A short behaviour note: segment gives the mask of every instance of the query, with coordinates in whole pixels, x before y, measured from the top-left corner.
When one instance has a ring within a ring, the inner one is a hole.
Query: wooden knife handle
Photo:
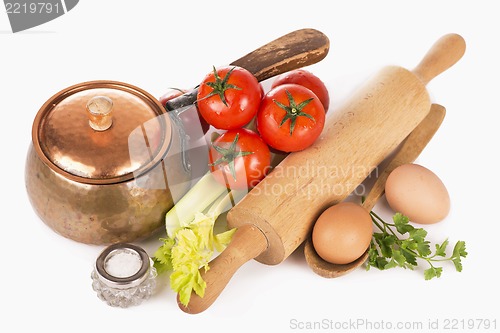
[[[434,44],[421,61],[413,70],[413,73],[426,85],[435,77],[454,65],[464,55],[466,47],[465,40],[460,35],[451,33],[443,36]]]
[[[209,270],[205,272],[202,267],[201,274],[207,285],[203,298],[193,292],[187,307],[178,301],[179,306],[185,313],[195,314],[199,313],[207,309],[216,300],[236,271],[245,263],[253,259],[266,250],[268,245],[267,239],[262,231],[254,225],[248,224],[238,228],[234,235],[232,240],[228,247],[209,263]]]
[[[312,29],[300,29],[285,35],[249,53],[243,57],[231,63],[231,65],[242,67],[248,70],[260,81],[291,70],[314,64],[325,58],[329,50],[329,41],[328,37],[318,30]],[[194,104],[197,97],[198,87],[185,94],[170,100],[166,104],[166,110],[170,111]]]

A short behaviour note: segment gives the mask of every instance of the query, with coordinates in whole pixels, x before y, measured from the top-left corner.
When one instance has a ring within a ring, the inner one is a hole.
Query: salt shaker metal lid
[[[124,243],[119,243],[106,247],[97,258],[94,269],[91,275],[93,282],[92,286],[98,297],[110,306],[127,307],[131,305],[137,305],[151,296],[156,285],[155,279],[157,274],[152,261],[144,249],[132,244]]]

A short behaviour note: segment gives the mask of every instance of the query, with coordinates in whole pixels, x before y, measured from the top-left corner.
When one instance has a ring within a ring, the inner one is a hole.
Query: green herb
[[[192,291],[203,298],[206,284],[200,273],[199,268],[209,269],[209,263],[215,251],[221,252],[230,242],[235,229],[228,230],[218,234],[214,234],[214,226],[217,219],[227,208],[232,206],[243,197],[243,191],[231,191],[216,181],[211,174],[207,174],[199,180],[166,215],[166,225],[167,237],[160,239],[163,243],[154,254],[153,261],[159,274],[170,271],[170,283],[171,289],[178,293],[180,301],[185,307],[189,302]]]
[[[366,267],[368,271],[372,266],[382,270],[398,267],[413,269],[418,265],[418,260],[426,261],[430,267],[424,271],[425,280],[429,280],[435,277],[439,278],[442,274],[443,268],[436,265],[441,262],[451,261],[458,272],[462,272],[462,266],[461,259],[466,257],[467,254],[464,241],[457,241],[451,255],[447,256],[446,252],[449,242],[447,239],[440,244],[435,244],[435,250],[432,254],[430,241],[426,240],[427,232],[421,228],[416,228],[409,224],[409,218],[400,213],[396,213],[393,217],[393,223],[387,223],[372,211],[370,214],[373,222],[380,232],[375,232],[372,239],[369,250],[369,255]]]

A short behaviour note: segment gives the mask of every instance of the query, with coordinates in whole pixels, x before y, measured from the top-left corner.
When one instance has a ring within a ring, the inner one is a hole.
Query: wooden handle
[[[268,244],[267,239],[261,230],[249,223],[238,228],[234,235],[232,240],[228,247],[213,260],[209,264],[209,270],[205,272],[202,268],[201,274],[207,285],[204,296],[200,297],[193,292],[187,307],[178,302],[179,307],[186,313],[195,314],[199,313],[207,309],[216,300],[236,271],[244,264],[257,256],[267,249]]]
[[[318,30],[310,29],[300,29],[285,35],[249,53],[243,57],[231,63],[230,65],[239,66],[249,70],[260,81],[267,79],[273,76],[316,63],[325,58],[329,50],[329,41],[328,37]],[[196,100],[198,87],[185,94],[170,100],[166,104],[167,111],[171,111],[194,104]]]
[[[459,34],[447,34],[440,38],[431,48],[427,53],[419,64],[413,69],[413,73],[426,85],[435,77],[449,68],[457,62],[465,54],[466,45],[464,40]]]
[[[295,69],[314,64],[325,58],[329,50],[329,41],[328,37],[318,30],[310,29],[300,29],[285,35],[261,47],[230,64],[245,68],[251,72],[261,81],[282,73]]]
[[[432,104],[429,113],[422,121],[408,136],[400,147],[397,153],[392,158],[390,162],[379,176],[371,189],[362,206],[369,211],[373,208],[378,200],[383,194],[385,191],[385,184],[389,175],[393,170],[401,165],[408,163],[412,163],[421,153],[437,131],[441,124],[445,116],[446,111],[444,107],[438,104]]]
[[[400,147],[397,153],[391,158],[389,163],[384,169],[371,189],[362,206],[369,211],[373,208],[375,204],[385,191],[385,183],[389,174],[397,167],[404,164],[413,162],[420,154],[439,128],[445,116],[445,108],[437,104],[432,104],[428,114],[422,121],[408,136]],[[304,249],[304,254],[309,267],[317,274],[326,278],[334,278],[342,276],[354,270],[363,264],[368,257],[368,249],[355,261],[345,265],[334,264],[324,261],[316,252],[313,246],[311,234],[306,241]]]

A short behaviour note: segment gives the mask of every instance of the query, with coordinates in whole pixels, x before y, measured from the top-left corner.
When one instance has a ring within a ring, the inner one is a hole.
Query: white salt
[[[115,277],[122,278],[130,277],[137,273],[140,269],[142,265],[142,261],[140,255],[136,252],[132,250],[128,249],[120,249],[111,252],[106,258],[104,268],[107,272],[109,274]]]

